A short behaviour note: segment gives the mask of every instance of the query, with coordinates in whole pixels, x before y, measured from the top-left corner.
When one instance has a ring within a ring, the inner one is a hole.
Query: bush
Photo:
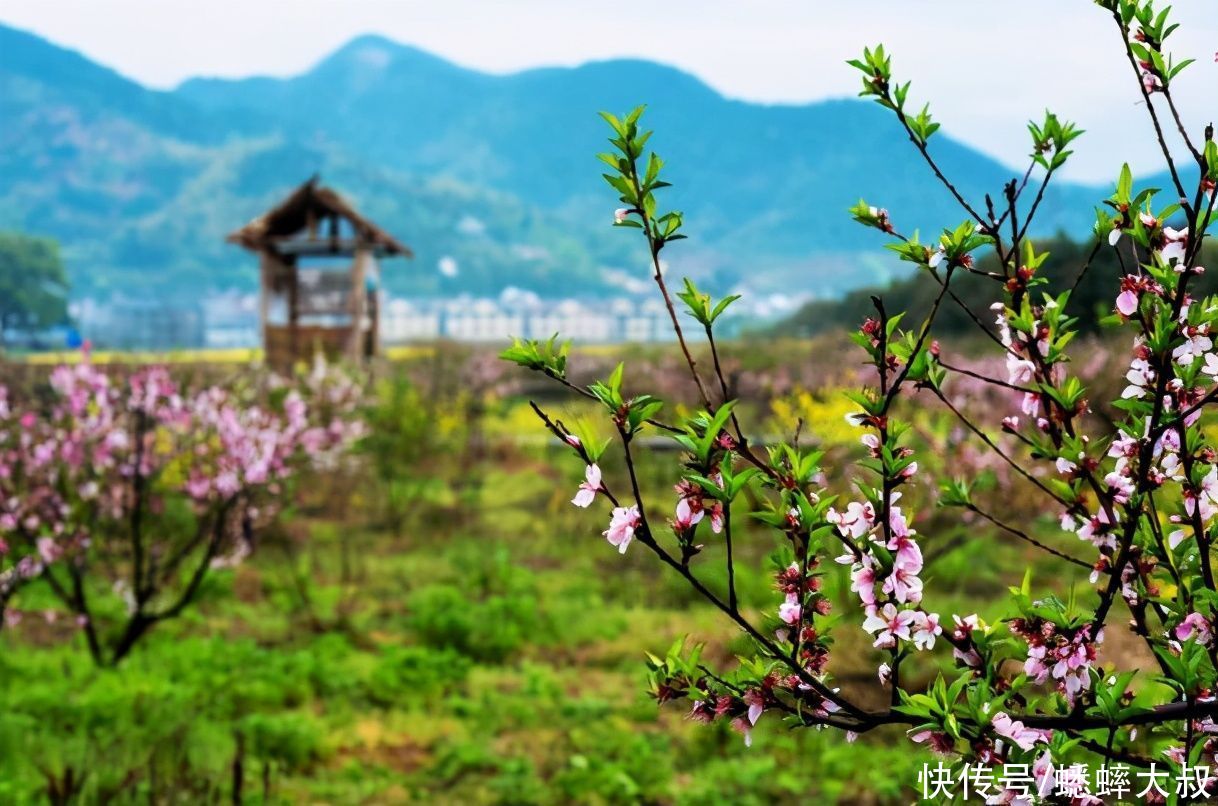
[[[369,676],[367,683],[368,695],[372,701],[383,706],[413,704],[434,707],[435,702],[463,683],[471,666],[467,657],[449,648],[435,649],[424,647],[392,647],[384,650],[381,658]]]
[[[474,660],[488,662],[502,662],[521,648],[540,623],[536,599],[527,593],[495,594],[471,601],[465,590],[452,585],[433,585],[416,590],[408,599],[411,612],[409,624],[428,647],[451,648]]]

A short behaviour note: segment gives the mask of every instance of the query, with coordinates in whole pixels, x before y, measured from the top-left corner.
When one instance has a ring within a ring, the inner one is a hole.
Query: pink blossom
[[[602,533],[611,545],[618,547],[619,553],[624,554],[633,538],[636,530],[641,524],[641,517],[638,507],[633,505],[629,507],[618,507],[613,510],[609,528]]]
[[[1073,703],[1080,692],[1089,688],[1091,684],[1091,666],[1096,656],[1096,647],[1104,640],[1101,629],[1092,640],[1090,625],[1085,625],[1072,631],[1072,635],[1050,622],[1035,621],[1028,623],[1021,619],[1011,621],[1013,631],[1029,643],[1024,669],[1025,673],[1037,683],[1044,683],[1051,677],[1056,683],[1058,691],[1064,695],[1069,702]]]
[[[61,554],[61,548],[50,538],[43,537],[38,539],[36,542],[37,553],[44,564],[49,564],[54,562]]]
[[[1160,251],[1160,258],[1166,263],[1184,260],[1187,247],[1189,232],[1187,227],[1179,230],[1169,227],[1163,227],[1163,234],[1167,242]]]
[[[587,465],[585,472],[585,481],[581,483],[577,492],[571,503],[578,507],[586,508],[592,504],[597,493],[603,489],[601,481],[601,471],[596,463]]]
[[[1119,294],[1116,300],[1116,308],[1118,312],[1127,317],[1131,316],[1138,310],[1138,295],[1132,290],[1126,289]]]
[[[1007,359],[1008,383],[1021,386],[1029,383],[1034,380],[1036,366],[1029,360],[1016,358],[1015,356],[1008,353]]]
[[[911,574],[918,574],[923,568],[923,556],[919,546],[909,535],[909,531],[904,534],[895,533],[886,546],[890,551],[894,552],[894,566],[898,567]]]
[[[916,603],[921,600],[923,585],[921,580],[916,573],[899,566],[895,566],[891,574],[885,581],[882,587],[883,592],[892,594],[897,601],[903,603]]]
[[[933,648],[936,636],[941,634],[942,630],[937,613],[927,614],[917,610],[913,626],[913,643],[918,650],[928,650]]]
[[[789,625],[793,625],[800,621],[802,614],[802,607],[795,594],[789,594],[784,602],[780,605],[778,613],[780,620]]]
[[[1213,347],[1213,343],[1204,328],[1186,328],[1187,337],[1185,341],[1172,350],[1173,361],[1184,366],[1191,366],[1196,359],[1206,354]]]
[[[1111,457],[1117,457],[1121,456],[1130,457],[1136,456],[1138,451],[1138,441],[1130,435],[1121,431],[1110,445],[1107,455]]]
[[[709,723],[713,721],[715,717],[715,712],[712,706],[705,701],[701,700],[696,700],[692,702],[690,711],[688,716],[691,720],[703,723]]]
[[[827,515],[829,521],[836,524],[838,529],[842,534],[856,539],[868,533],[875,526],[876,514],[870,502],[850,502],[844,513],[839,513],[834,510],[830,509]]]
[[[1107,474],[1104,479],[1105,483],[1113,493],[1113,500],[1117,503],[1122,504],[1127,503],[1135,491],[1135,483],[1133,479],[1119,471],[1114,471]]]
[[[687,498],[681,498],[676,505],[674,522],[673,523],[674,527],[680,531],[684,531],[698,524],[704,518],[704,510],[699,506],[695,509],[691,504],[691,500]]]
[[[953,615],[953,620],[956,626],[955,633],[959,636],[964,636],[974,631],[982,629],[981,621],[979,615],[975,613],[962,617],[958,615]]]
[[[994,729],[997,734],[1009,740],[1023,750],[1031,750],[1037,742],[1048,742],[1051,737],[1051,731],[1026,728],[1022,722],[1013,720],[1003,711],[994,716],[991,721]]]
[[[1176,627],[1174,632],[1177,639],[1181,641],[1192,639],[1201,644],[1209,644],[1212,637],[1211,625],[1206,618],[1199,613],[1193,612],[1187,615]]]
[[[881,648],[890,648],[895,646],[898,640],[909,640],[911,636],[911,626],[916,617],[914,611],[908,610],[898,610],[894,604],[888,603],[880,609],[871,608],[862,626],[864,630],[877,636],[873,646]]]
[[[890,496],[889,503],[889,526],[892,533],[899,538],[906,538],[916,534],[915,530],[911,529],[901,507],[893,505],[901,497],[900,493],[895,493]]]
[[[1139,64],[1139,72],[1144,90],[1148,93],[1153,93],[1162,89],[1162,84],[1161,80],[1152,70],[1148,62],[1141,61]],[[1143,217],[1147,217],[1144,213]]]
[[[924,730],[913,734],[909,738],[916,743],[926,743],[933,752],[939,755],[948,755],[952,753],[954,749],[954,741],[950,735],[939,731]]]
[[[1112,525],[1109,521],[1107,509],[1101,507],[1097,513],[1084,519],[1079,524],[1074,524],[1073,518],[1068,515],[1063,515],[1062,520],[1063,528],[1072,528],[1076,525],[1079,539],[1088,541],[1098,548],[1109,548],[1115,545],[1115,539],[1111,533]]]
[[[755,725],[765,709],[765,697],[763,693],[756,689],[750,689],[744,693],[743,699],[748,708],[747,717],[750,724]]]
[[[857,593],[864,605],[870,606],[876,604],[876,598],[874,588],[877,580],[874,567],[870,562],[870,556],[866,556],[864,563],[856,565],[851,571],[851,590]]]
[[[1032,773],[1037,789],[1037,794],[1043,798],[1052,794],[1055,783],[1055,768],[1052,761],[1052,753],[1047,748],[1042,755],[1032,764]]]
[[[982,659],[979,653],[975,649],[971,648],[963,650],[957,647],[953,647],[953,658],[961,664],[969,668],[976,669],[982,665]]]

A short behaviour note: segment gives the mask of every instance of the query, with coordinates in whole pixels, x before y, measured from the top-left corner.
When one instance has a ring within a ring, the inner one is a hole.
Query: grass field
[[[768,803],[778,800],[895,803],[913,800],[918,771],[929,758],[894,733],[876,732],[849,745],[840,734],[790,729],[771,714],[762,717],[750,749],[725,726],[698,726],[685,718],[688,703],[659,708],[646,694],[645,651],[661,653],[676,639],[707,642],[707,657],[724,664],[745,647],[740,636],[678,578],[641,550],[621,556],[601,538],[608,512],[576,510],[568,501],[583,473],[576,460],[543,438],[522,397],[471,392],[458,378],[427,386],[436,363],[421,351],[377,384],[369,419],[377,436],[348,468],[301,484],[296,503],[258,543],[254,555],[234,571],[214,574],[197,608],[160,626],[118,670],[94,670],[75,628],[38,585],[22,593],[22,620],[0,632],[0,802],[101,803],[245,802],[250,803]],[[1030,567],[1062,591],[1087,579],[1060,578],[1024,546],[932,508],[933,490],[911,492],[939,613],[972,612],[980,600],[990,621],[1009,615],[1002,593]],[[877,662],[843,573],[830,562],[827,588],[843,620],[829,669],[843,688],[878,705]],[[840,397],[824,389],[747,404],[768,430],[786,429],[799,417],[836,459],[852,455],[857,437],[843,421]],[[773,543],[741,519],[739,590],[747,612],[770,611],[779,599],[766,570]],[[935,414],[917,419],[924,460],[937,470],[970,460]],[[670,500],[671,453],[644,462],[642,480],[656,501]],[[711,587],[724,586],[721,546],[711,544],[696,568]],[[593,410],[553,400],[552,408],[569,421],[591,418]],[[908,680],[931,680],[933,664],[910,665]],[[1017,508],[1018,484],[999,497]],[[607,459],[607,478],[623,471]]]

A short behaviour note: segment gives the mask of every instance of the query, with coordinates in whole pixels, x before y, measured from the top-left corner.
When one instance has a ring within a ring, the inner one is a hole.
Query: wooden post
[[[351,270],[352,289],[350,306],[351,322],[348,347],[349,358],[356,362],[362,362],[366,352],[366,343],[364,329],[364,322],[367,311],[367,297],[365,279],[366,265],[371,256],[367,248],[361,246],[356,248]]]
[[[288,308],[289,354],[288,365],[303,357],[300,350],[298,330],[299,310],[299,294],[298,271],[295,258],[291,258],[284,264],[287,271],[288,293]]]
[[[273,286],[272,279],[273,273],[272,256],[267,252],[263,250],[260,254],[260,290],[259,313],[259,326],[264,352],[264,362],[269,365],[272,359],[270,352],[270,341],[268,330],[269,309],[271,290]]]
[[[381,304],[383,295],[379,262],[374,258],[370,258],[371,276],[375,279],[374,290],[368,301],[370,312],[370,330],[367,341],[369,346],[367,351],[370,356],[379,355],[381,351],[380,338],[380,326]]]

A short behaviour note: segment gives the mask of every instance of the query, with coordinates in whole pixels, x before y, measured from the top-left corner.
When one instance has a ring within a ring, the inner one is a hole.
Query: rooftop
[[[334,190],[319,184],[316,174],[273,208],[227,236],[226,240],[252,251],[272,251],[282,255],[351,255],[358,249],[369,249],[379,257],[400,255],[413,258],[412,250],[363,216]]]

